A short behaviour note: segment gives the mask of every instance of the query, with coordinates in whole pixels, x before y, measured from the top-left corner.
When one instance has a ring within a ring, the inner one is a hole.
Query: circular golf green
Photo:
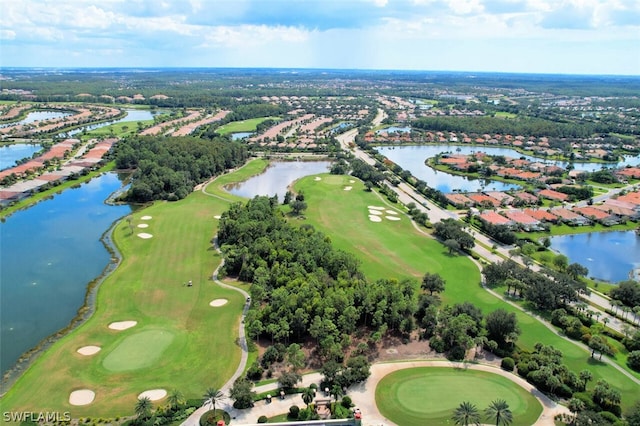
[[[395,371],[382,379],[376,389],[376,403],[380,413],[397,424],[409,426],[416,425],[442,425],[453,424],[452,416],[455,409],[464,401],[473,402],[481,413],[495,399],[504,399],[513,413],[514,424],[534,424],[542,411],[542,407],[538,400],[527,391],[510,380],[499,375],[476,370],[432,367],[420,367]]]
[[[151,366],[159,359],[164,351],[170,344],[174,338],[174,334],[166,330],[146,330],[128,336],[112,351],[106,356],[103,362],[103,367],[110,371],[115,372],[129,371]]]

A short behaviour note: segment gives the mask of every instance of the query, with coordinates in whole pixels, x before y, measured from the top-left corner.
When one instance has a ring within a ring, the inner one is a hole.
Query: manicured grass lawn
[[[264,117],[260,118],[257,118],[239,121],[231,122],[224,125],[217,129],[217,132],[223,135],[240,132],[252,132],[256,130],[257,126],[264,121],[268,119],[278,119],[278,117]]]
[[[590,369],[594,376],[593,384],[602,377],[622,392],[623,407],[629,407],[637,398],[638,385],[611,366],[590,359],[590,353],[554,333],[536,319],[492,295],[481,287],[479,269],[467,256],[449,255],[445,247],[437,241],[418,232],[409,222],[408,217],[401,215],[401,220],[396,222],[385,220],[379,223],[369,222],[367,205],[392,206],[372,192],[364,192],[364,185],[358,180],[350,184],[351,177],[335,175],[320,175],[323,180],[317,181],[312,177],[304,177],[295,186],[295,191],[302,191],[309,206],[305,213],[306,219],[300,223],[309,223],[328,235],[337,247],[354,254],[360,259],[363,271],[369,279],[412,277],[419,280],[425,272],[438,273],[446,280],[445,290],[441,296],[444,303],[450,304],[468,301],[479,307],[485,315],[499,308],[515,313],[522,332],[518,340],[518,345],[525,350],[533,351],[536,343],[540,342],[553,346],[563,352],[565,364],[576,373],[584,369]],[[352,186],[352,191],[343,191],[344,186]]]
[[[529,425],[534,423],[542,412],[542,406],[530,393],[505,377],[481,371],[447,368],[420,367],[395,371],[382,379],[376,389],[376,404],[383,415],[397,424],[405,426],[440,425],[449,425],[454,423],[451,418],[454,411],[464,400],[476,405],[484,420],[483,410],[495,399],[504,399],[513,413],[513,424]]]
[[[51,346],[12,387],[2,399],[3,411],[69,411],[74,418],[89,416],[113,417],[132,414],[139,392],[157,388],[180,390],[186,398],[199,398],[207,387],[220,387],[234,373],[240,358],[240,350],[236,343],[239,316],[245,299],[237,292],[217,286],[211,280],[211,274],[220,261],[220,256],[212,249],[211,240],[216,231],[217,221],[214,217],[227,209],[229,202],[195,191],[185,199],[174,203],[160,202],[132,214],[132,229],[125,219],[116,226],[113,238],[124,258],[121,264],[101,285],[96,300],[96,312],[86,323]],[[70,391],[87,388],[96,392],[95,402],[83,407],[71,406],[68,401]],[[107,328],[110,322],[134,320],[139,323],[134,327],[120,332]],[[102,350],[93,356],[81,356],[76,349],[87,345],[101,346]],[[218,298],[228,299],[229,303],[216,309],[208,305],[210,301]],[[136,235],[141,232],[152,234],[153,238],[144,240]],[[193,288],[183,285],[189,280],[193,280]],[[147,228],[137,228],[140,223],[149,224]],[[159,338],[158,333],[166,333],[167,338]],[[153,216],[148,220],[141,220],[142,216]]]

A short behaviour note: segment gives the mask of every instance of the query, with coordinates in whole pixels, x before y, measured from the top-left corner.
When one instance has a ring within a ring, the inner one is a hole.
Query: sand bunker
[[[143,239],[149,239],[153,237],[153,235],[152,234],[144,233],[140,233],[136,235]]]
[[[355,180],[349,180],[349,183],[355,183]]]
[[[368,206],[368,209],[373,210],[385,210],[385,207],[375,206]]]
[[[81,354],[86,356],[93,355],[97,353],[101,350],[101,348],[97,346],[86,346],[78,349],[77,352]]]
[[[370,209],[369,212],[370,215],[383,215],[383,213],[381,211],[375,210]]]
[[[373,222],[382,222],[382,218],[378,216],[374,215],[369,215],[369,220]]]
[[[226,299],[216,299],[210,302],[210,306],[215,307],[219,307],[224,305],[229,301]]]
[[[149,226],[148,224],[144,223],[142,224],[138,224],[137,227],[140,228],[148,228]]]
[[[149,390],[145,391],[138,395],[138,399],[140,399],[146,397],[150,399],[152,401],[156,401],[162,399],[167,396],[167,391],[163,389],[152,389],[154,390]]]
[[[352,190],[352,186],[347,186],[343,189],[346,191],[348,191]]]
[[[320,177],[316,177],[315,176],[314,181],[319,181],[323,179]]]
[[[71,392],[69,398],[69,402],[71,405],[78,406],[88,405],[88,404],[92,403],[95,397],[95,392],[87,389],[82,389]]]
[[[399,217],[395,216],[386,216],[384,217],[388,220],[395,221],[399,221],[400,219]]]
[[[221,215],[216,215],[215,214],[214,219],[221,219]]]
[[[152,216],[145,216],[141,217],[141,220],[148,220],[152,219]]]
[[[120,330],[125,330],[134,326],[137,325],[137,321],[122,321],[118,322],[114,322],[110,324],[109,323],[109,328],[115,330],[122,331]]]
[[[390,210],[386,210],[385,213],[393,215],[397,215],[398,213],[396,211]]]

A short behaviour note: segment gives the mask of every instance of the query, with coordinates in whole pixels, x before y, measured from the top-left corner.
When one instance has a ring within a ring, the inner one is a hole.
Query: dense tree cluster
[[[463,230],[464,225],[460,222],[452,219],[445,219],[435,224],[434,229],[434,235],[443,241],[447,241],[452,240],[458,243],[460,248],[467,250],[473,248],[475,244],[475,240],[470,234]]]
[[[381,336],[388,330],[411,332],[413,328],[413,315],[416,306],[415,291],[417,284],[413,281],[380,280],[369,283],[360,272],[358,262],[352,255],[333,248],[328,238],[310,226],[297,227],[287,223],[274,198],[256,197],[245,205],[235,204],[221,216],[218,236],[226,259],[223,273],[251,282],[252,306],[246,318],[248,335],[253,338],[264,336],[275,342],[301,341],[309,336],[316,340],[318,355],[325,359],[342,360],[345,348],[350,344],[350,336],[361,326],[369,327]]]
[[[562,352],[556,349],[552,346],[548,346],[541,343],[536,343],[534,353],[529,353],[521,352],[518,357],[517,370],[519,374],[540,389],[557,395],[563,397],[570,397],[573,393],[584,389],[586,385],[577,374],[569,370],[567,366],[562,362]]]
[[[587,138],[594,134],[596,128],[593,124],[585,123],[560,123],[544,119],[532,118],[512,120],[490,117],[448,117],[424,117],[416,120],[411,124],[415,128],[432,131],[442,131],[463,132],[469,134],[508,134],[515,135],[579,138]]]
[[[616,287],[611,290],[609,294],[613,299],[618,300],[623,304],[629,307],[634,308],[640,306],[640,283],[632,280],[627,280],[619,283]]]
[[[114,153],[117,169],[135,169],[131,187],[125,196],[126,201],[145,202],[161,199],[170,200],[182,199],[193,190],[194,186],[230,168],[236,167],[244,163],[248,156],[246,148],[240,144],[223,140],[208,140],[191,137],[158,138],[154,137],[131,137],[119,142]]]

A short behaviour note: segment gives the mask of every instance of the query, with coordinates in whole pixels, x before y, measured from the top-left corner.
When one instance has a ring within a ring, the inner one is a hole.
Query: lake
[[[0,147],[0,170],[3,170],[15,166],[17,161],[23,159],[32,157],[32,155],[40,150],[42,146],[38,144],[13,144]]]
[[[110,254],[100,240],[103,233],[108,230],[113,222],[130,213],[131,208],[125,205],[111,206],[104,202],[112,193],[123,186],[117,174],[109,173],[95,178],[76,189],[68,189],[51,199],[43,201],[25,210],[16,212],[0,223],[0,245],[2,252],[0,259],[0,339],[0,368],[3,374],[15,363],[22,353],[34,347],[43,339],[68,325],[82,305],[88,283],[100,275],[110,261]]]
[[[532,161],[545,162],[543,159],[521,154],[511,148],[459,145],[439,144],[437,145],[419,145],[383,146],[375,147],[378,151],[403,168],[411,171],[414,176],[425,181],[429,186],[446,193],[456,190],[473,192],[487,190],[505,190],[518,188],[518,186],[494,181],[478,180],[470,180],[462,176],[456,176],[434,170],[424,164],[425,159],[435,157],[438,153],[469,154],[484,152],[491,155],[501,155],[514,158],[522,157]],[[640,156],[625,156],[623,161],[616,164],[574,163],[574,168],[578,170],[591,171],[596,171],[606,167],[620,167],[628,165],[640,165]],[[546,163],[566,167],[567,162],[546,161]]]
[[[14,125],[19,124],[21,125],[33,123],[33,122],[43,120],[48,120],[58,118],[62,118],[73,114],[69,112],[53,111],[34,111],[28,113],[24,119],[0,125],[0,128]]]
[[[231,133],[231,137],[234,141],[243,139],[251,136],[255,134],[254,132],[238,132],[234,133]]]
[[[259,195],[263,195],[270,196],[277,195],[279,202],[282,202],[290,184],[299,179],[305,176],[329,172],[331,161],[273,161],[269,166],[264,173],[253,177],[243,182],[226,186],[225,189],[235,195],[247,198],[252,198]]]
[[[640,268],[640,237],[633,231],[613,231],[549,237],[551,241],[551,249],[565,255],[569,258],[569,263],[579,263],[589,269],[589,276],[602,280],[612,282],[617,282],[629,279],[629,273],[635,268]]]

